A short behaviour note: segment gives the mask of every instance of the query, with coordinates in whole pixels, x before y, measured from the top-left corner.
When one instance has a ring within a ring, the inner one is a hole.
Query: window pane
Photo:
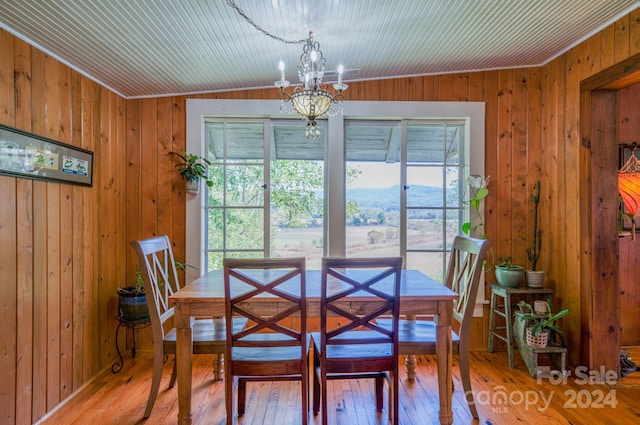
[[[262,186],[264,183],[264,169],[262,165],[256,166],[242,165],[234,166],[226,166],[226,206],[264,206],[264,190]]]
[[[460,203],[462,199],[462,194],[460,191],[460,169],[457,167],[446,167],[445,189],[446,191],[446,203],[447,207],[459,207]]]
[[[460,225],[460,218],[462,213],[462,209],[450,209],[446,211],[446,221],[445,226],[446,236],[447,250],[451,250],[454,237],[459,233]]]
[[[372,257],[395,256],[400,255],[399,230],[397,227],[378,225],[370,225],[366,226],[347,226],[347,239],[348,243],[347,250],[347,256],[356,257]]]
[[[319,120],[317,125],[321,130],[321,137],[314,139],[307,139],[305,135],[305,126],[303,122],[299,121],[277,121],[273,120],[271,125],[272,131],[271,144],[271,159],[284,160],[323,160],[325,149],[326,120]]]
[[[347,255],[356,257],[371,256],[397,256],[400,252],[400,164],[383,162],[361,162],[349,161],[346,167],[346,232],[345,237]]]
[[[272,231],[271,244],[271,255],[277,257],[294,257],[301,256],[307,258],[307,268],[311,258],[315,258],[319,267],[323,252],[323,220],[324,208],[323,199],[324,165],[322,161],[297,160],[271,161],[271,227]]]
[[[407,207],[429,207],[442,208],[444,205],[443,195],[444,197],[443,186],[443,167],[421,167],[411,166],[407,168]]]
[[[224,234],[223,209],[208,209],[207,234],[207,249],[213,249],[220,250],[224,248]]]
[[[240,249],[263,249],[264,239],[263,225],[264,221],[263,216],[263,210],[258,208],[246,208],[240,209],[236,208],[232,209],[226,209],[225,225],[226,247],[227,250]]]
[[[234,122],[228,121],[226,122],[211,122],[207,123],[207,149],[208,159],[214,163],[224,159],[228,162],[237,160],[245,162],[264,159],[264,122],[238,121]],[[226,144],[225,141],[225,128],[226,130]]]
[[[442,250],[444,242],[442,212],[442,210],[414,209],[407,209],[407,250],[423,250],[427,249],[432,250]]]
[[[350,120],[345,122],[345,157],[347,161],[369,161],[383,163],[391,163],[400,161],[401,132],[400,122],[394,121],[360,121]]]
[[[224,122],[205,122],[205,127],[206,149],[206,156],[209,161],[213,163],[221,163],[224,159]]]
[[[438,164],[444,164],[444,125],[440,123],[434,123],[432,124],[411,124],[407,126],[407,163]]]
[[[409,124],[407,127],[407,157],[408,163],[439,164],[458,164],[460,161],[460,149],[461,145],[464,141],[464,122],[438,122],[436,123],[423,123]]]
[[[445,127],[445,163],[451,165],[456,164],[460,164],[461,150],[464,149],[465,127],[463,123],[453,124],[455,123],[448,123]]]
[[[440,282],[444,282],[445,264],[445,254],[441,252],[407,252],[406,264],[406,268],[419,270],[428,276]]]
[[[223,266],[223,253],[221,252],[208,252],[207,255],[207,269],[208,271],[217,270],[222,270]]]
[[[208,205],[213,206],[219,206],[223,205],[224,199],[224,167],[217,165],[212,165],[208,167],[209,178],[213,183],[213,187],[207,187],[208,201]]]

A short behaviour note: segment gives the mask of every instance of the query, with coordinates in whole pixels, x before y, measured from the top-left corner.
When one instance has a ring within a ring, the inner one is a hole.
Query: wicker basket
[[[527,327],[525,332],[526,340],[527,344],[536,348],[546,348],[548,343],[549,332],[547,331],[540,332],[537,336],[533,336],[531,327]]]

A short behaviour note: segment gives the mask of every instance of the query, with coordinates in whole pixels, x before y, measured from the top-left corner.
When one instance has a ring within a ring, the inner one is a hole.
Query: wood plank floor
[[[640,387],[634,373],[614,386],[589,384],[587,379],[575,376],[575,368],[564,383],[530,377],[522,360],[516,352],[516,368],[510,369],[507,365],[506,353],[473,352],[471,356],[472,382],[480,415],[480,421],[472,420],[463,395],[457,367],[457,359],[454,357],[454,387],[453,404],[454,424],[500,425],[505,424],[583,424],[596,425],[600,424],[633,425],[640,423]],[[122,371],[114,375],[107,368],[71,399],[41,422],[42,425],[129,424],[138,425],[175,424],[177,419],[177,387],[167,389],[173,357],[167,362],[159,394],[151,416],[148,420],[142,419],[150,384],[152,359],[150,353],[141,353],[134,359],[127,353]],[[247,413],[237,422],[241,425],[285,425],[301,423],[299,383],[278,382],[249,384]],[[366,380],[332,381],[329,424],[341,425],[388,424],[387,412],[377,413],[374,407],[372,383]],[[419,357],[416,383],[408,383],[402,378],[400,423],[404,425],[438,425],[438,402],[434,356]],[[194,425],[215,424],[225,424],[224,391],[223,383],[213,381],[210,356],[195,356],[192,409]],[[310,415],[310,424],[320,424],[320,417]]]

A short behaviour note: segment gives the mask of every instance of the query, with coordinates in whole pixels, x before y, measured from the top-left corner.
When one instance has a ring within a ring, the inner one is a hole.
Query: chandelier
[[[234,0],[226,0],[227,4],[231,7],[250,24],[256,29],[271,38],[286,44],[304,44],[303,51],[298,66],[298,74],[302,87],[296,87],[290,94],[286,90],[290,84],[285,78],[285,68],[283,60],[279,62],[280,80],[274,83],[280,90],[279,96],[281,101],[280,112],[297,112],[308,123],[305,132],[306,138],[317,138],[321,135],[315,119],[325,114],[334,115],[342,112],[342,104],[343,98],[342,93],[349,86],[342,82],[342,74],[344,70],[342,64],[338,68],[338,81],[332,86],[337,93],[333,94],[328,91],[328,85],[323,83],[326,62],[320,49],[319,43],[313,41],[312,32],[307,39],[295,40],[287,40],[277,36],[265,30],[254,22],[246,13],[235,4]]]
[[[338,82],[332,85],[336,93],[332,94],[327,90],[328,86],[322,82],[324,74],[326,61],[320,49],[319,43],[313,41],[312,33],[310,32],[303,48],[303,52],[297,65],[299,78],[302,83],[302,87],[296,87],[290,94],[285,90],[291,84],[285,78],[285,67],[283,61],[279,61],[280,79],[274,83],[276,87],[280,88],[281,112],[288,112],[295,111],[305,119],[307,123],[305,134],[306,138],[317,138],[321,135],[316,119],[325,114],[334,115],[342,112],[343,91],[347,89],[348,85],[342,82],[343,65],[338,66]]]

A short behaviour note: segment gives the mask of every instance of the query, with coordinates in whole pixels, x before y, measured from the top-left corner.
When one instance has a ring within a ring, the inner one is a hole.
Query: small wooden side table
[[[533,304],[534,299],[546,298],[546,301],[552,309],[553,288],[538,288],[518,287],[516,288],[504,287],[497,284],[491,284],[490,316],[489,321],[488,352],[494,352],[494,338],[497,338],[507,343],[508,359],[509,367],[514,368],[515,366],[513,347],[514,343],[513,324],[513,308],[515,298],[525,298],[529,304]],[[496,315],[502,316],[505,320],[505,326],[496,326]],[[502,302],[498,303],[498,297],[502,298]],[[500,331],[504,331],[503,335]]]

